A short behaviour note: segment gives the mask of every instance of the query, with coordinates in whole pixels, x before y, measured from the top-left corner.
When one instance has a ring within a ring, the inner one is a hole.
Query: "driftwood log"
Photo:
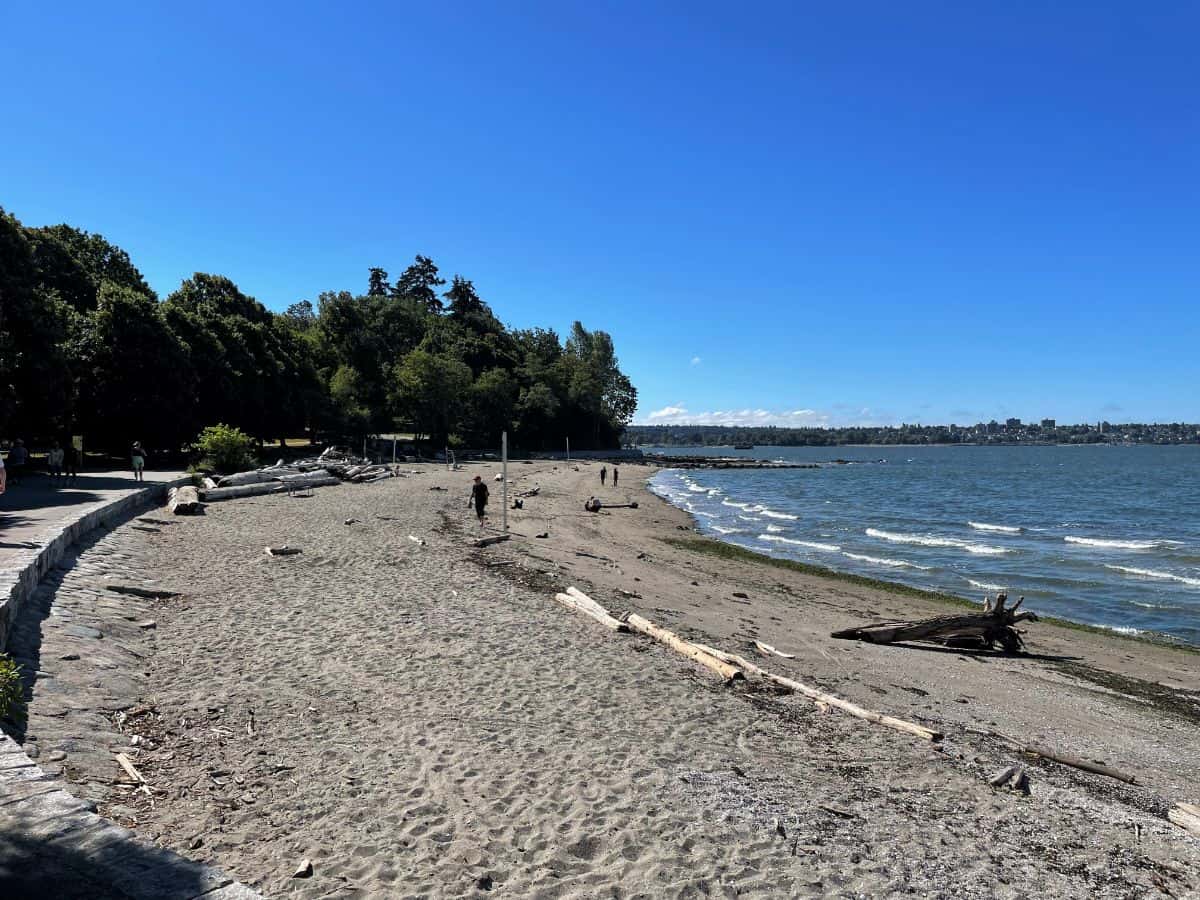
[[[554,597],[558,602],[567,607],[588,616],[611,630],[618,632],[629,632],[629,626],[613,617],[607,610],[587,595],[572,586],[568,588],[566,593],[559,593]]]
[[[741,656],[701,645],[700,649],[728,663],[738,666],[750,673],[808,697],[821,708],[836,707],[853,716],[937,743],[943,740],[943,733],[918,724],[895,718],[860,706],[837,696],[792,679],[774,674],[760,667]]]
[[[744,678],[743,672],[734,665],[715,656],[708,649],[683,640],[668,630],[663,628],[636,614],[630,614],[627,619],[628,625],[634,630],[653,638],[692,660],[714,671],[727,681]]]
[[[172,487],[168,493],[167,511],[176,515],[189,515],[197,513],[202,506],[199,491],[193,486]]]
[[[1174,824],[1188,831],[1196,837],[1200,837],[1200,805],[1178,802],[1173,808],[1168,811],[1168,819]]]
[[[998,642],[1008,653],[1016,653],[1024,647],[1021,632],[1014,626],[1021,621],[1038,621],[1038,615],[1030,611],[1017,612],[1025,597],[1020,598],[1013,606],[1007,607],[1007,593],[1000,592],[994,602],[985,598],[983,613],[943,616],[916,622],[898,622],[869,625],[833,632],[832,638],[856,640],[879,644],[888,644],[903,641],[927,641],[951,646],[993,648]]]

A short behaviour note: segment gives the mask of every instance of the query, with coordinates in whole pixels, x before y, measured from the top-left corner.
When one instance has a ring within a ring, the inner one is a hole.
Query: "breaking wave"
[[[1168,545],[1170,542],[1158,540],[1128,540],[1102,539],[1072,536],[1064,537],[1065,542],[1080,545],[1108,549],[1149,550]]]
[[[968,525],[974,529],[983,531],[1016,534],[1023,532],[1023,528],[1016,526],[1011,526],[992,524],[972,521],[968,521]]]
[[[842,548],[837,545],[791,539],[777,535],[769,534],[760,534],[757,539],[761,540],[797,546],[829,552],[839,552]]]
[[[929,571],[931,567],[919,565],[908,561],[874,557],[862,554],[858,554],[844,551],[843,555],[849,558],[873,564],[896,568],[909,568],[926,571]]]
[[[1105,568],[1145,578],[1174,581],[1189,586],[1200,587],[1200,578],[1184,576],[1168,572],[1140,568],[1106,564]]]
[[[1000,591],[1007,590],[1008,587],[974,580],[968,578],[967,581],[970,585],[981,590]]]
[[[934,547],[947,547],[961,549],[973,554],[988,555],[997,555],[1012,552],[1009,548],[994,547],[954,538],[941,537],[890,532],[868,527],[865,532],[868,536],[887,541],[898,543]]]

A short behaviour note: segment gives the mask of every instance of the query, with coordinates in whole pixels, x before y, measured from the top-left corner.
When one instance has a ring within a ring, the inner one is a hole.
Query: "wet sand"
[[[175,519],[155,532],[121,528],[113,535],[146,583],[184,592],[156,604],[125,710],[120,734],[154,791],[109,795],[99,805],[173,849],[211,860],[272,896],[481,897],[871,896],[909,892],[924,896],[1185,897],[1200,890],[1200,843],[1164,820],[1170,802],[1200,799],[1200,656],[1043,623],[1028,627],[1030,658],[831,641],[829,631],[872,619],[916,618],[946,611],[934,601],[698,551],[690,519],[642,489],[649,469],[622,465],[622,489],[599,488],[599,464],[511,464],[511,490],[541,489],[510,515],[511,540],[480,550],[470,545],[480,531],[467,504],[470,477],[480,473],[492,487],[492,535],[501,517],[497,466],[421,467],[409,478],[321,489],[306,499],[278,495],[212,504],[204,517]],[[553,592],[573,583],[617,614],[634,611],[688,638],[743,654],[754,637],[796,656],[759,663],[869,707],[944,731],[940,746],[831,711],[753,680],[732,685],[645,637],[610,632],[554,603]],[[1131,772],[1137,786],[1030,759],[967,728],[992,730]],[[985,778],[1016,761],[1027,765],[1033,784],[1029,797],[990,788]],[[100,779],[101,754],[73,766],[69,752],[64,771],[78,783]],[[592,493],[640,507],[585,513],[582,502]],[[53,722],[39,717],[36,685],[29,730],[52,734]],[[53,677],[55,633],[47,631],[42,656]],[[302,547],[296,556],[267,558],[263,547]],[[291,877],[304,857],[314,865],[311,878]]]

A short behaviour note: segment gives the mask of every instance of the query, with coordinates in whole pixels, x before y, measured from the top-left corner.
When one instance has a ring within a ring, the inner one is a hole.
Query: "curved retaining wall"
[[[0,732],[0,895],[7,896],[4,884],[15,882],[39,890],[49,883],[81,889],[95,897],[146,900],[261,900],[261,895],[217,869],[191,860],[139,838],[136,834],[96,814],[90,806],[60,787],[58,779],[46,775],[11,738]],[[163,501],[168,488],[191,481],[183,477],[169,481],[159,482],[100,505],[63,524],[51,525],[40,536],[44,544],[19,555],[0,574],[0,649],[6,648],[10,627],[25,600],[74,543],[100,525],[116,525],[140,511]],[[21,871],[8,871],[8,863],[14,863]]]
[[[140,510],[164,501],[168,489],[173,486],[189,483],[191,478],[182,477],[169,481],[159,482],[93,508],[82,515],[61,525],[48,527],[48,532],[38,536],[45,540],[42,546],[19,555],[0,572],[0,651],[7,647],[10,623],[14,621],[24,599],[30,595],[44,575],[60,561],[67,549],[96,527],[109,522],[118,522]]]

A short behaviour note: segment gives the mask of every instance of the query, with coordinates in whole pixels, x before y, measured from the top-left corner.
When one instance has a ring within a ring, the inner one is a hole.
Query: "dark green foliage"
[[[24,719],[24,704],[23,685],[20,673],[20,668],[8,655],[0,654],[0,719],[5,719],[21,721]]]
[[[258,442],[316,433],[337,439],[398,430],[414,432],[438,449],[445,443],[479,449],[494,448],[506,429],[514,449],[559,449],[568,437],[577,448],[615,446],[636,405],[636,392],[618,367],[610,335],[575,325],[565,348],[552,330],[507,330],[469,280],[456,274],[448,290],[432,259],[418,255],[392,285],[384,268],[370,268],[366,295],[330,291],[275,314],[221,275],[196,273],[160,302],[124,251],[99,236],[66,226],[27,228],[0,209],[0,435],[40,443],[82,433],[88,448],[124,451],[136,439],[153,451],[177,452],[189,445],[203,426],[222,421]]]

